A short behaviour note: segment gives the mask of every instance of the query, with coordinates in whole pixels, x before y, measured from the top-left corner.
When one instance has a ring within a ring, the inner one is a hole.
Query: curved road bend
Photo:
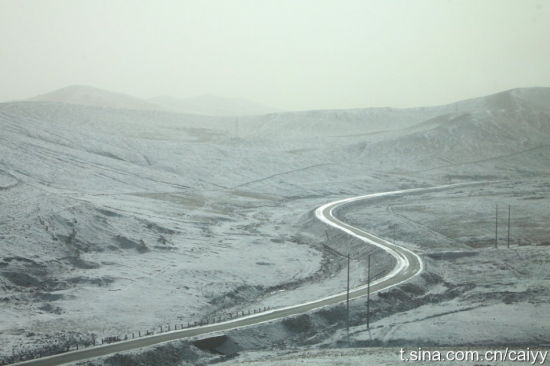
[[[162,333],[125,341],[72,351],[42,358],[17,363],[13,365],[52,366],[89,359],[157,344],[180,339],[254,325],[303,313],[326,306],[340,303],[346,301],[346,292],[338,294],[309,302],[259,313],[223,322]],[[442,186],[402,190],[365,195],[334,201],[317,208],[315,212],[316,217],[323,222],[347,233],[367,243],[378,247],[386,251],[396,259],[396,266],[385,276],[372,282],[370,292],[374,293],[397,285],[410,279],[422,271],[423,265],[419,256],[413,252],[341,221],[334,216],[334,210],[345,205],[362,200],[387,196],[436,190],[456,187],[465,184],[453,184]],[[363,285],[350,291],[350,299],[358,298],[367,294],[367,286]]]

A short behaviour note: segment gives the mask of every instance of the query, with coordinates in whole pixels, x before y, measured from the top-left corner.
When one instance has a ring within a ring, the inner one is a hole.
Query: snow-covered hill
[[[453,166],[468,163],[482,162],[495,159],[504,164],[511,162],[519,167],[546,164],[550,155],[550,88],[532,88],[511,90],[457,104],[451,111],[397,132],[392,136],[380,141],[358,144],[357,149],[361,150],[360,159],[365,161],[375,159],[388,166],[401,167],[420,161],[424,168],[439,166]],[[521,165],[516,159],[523,159]]]
[[[105,107],[126,109],[149,110],[162,109],[153,103],[125,94],[113,92],[106,90],[84,85],[71,85],[45,94],[39,95],[29,99],[29,101],[55,102],[62,103]]]
[[[243,118],[239,120],[240,134],[245,137],[280,138],[345,137],[357,137],[362,134],[366,135],[364,139],[369,139],[368,135],[377,134],[381,132],[400,130],[407,128],[423,130],[430,126],[434,127],[445,121],[452,120],[456,121],[466,115],[474,115],[479,119],[486,120],[485,114],[492,114],[497,124],[502,118],[509,119],[508,124],[519,118],[516,128],[522,123],[531,123],[535,129],[540,121],[536,122],[539,117],[544,120],[545,116],[539,115],[550,109],[550,88],[525,88],[511,90],[487,96],[465,100],[446,105],[399,109],[395,108],[373,108],[342,110],[319,110],[296,112],[274,113],[266,115]],[[468,126],[464,126],[464,130],[470,130]],[[449,135],[452,139],[457,137]],[[525,132],[529,134],[534,131]]]

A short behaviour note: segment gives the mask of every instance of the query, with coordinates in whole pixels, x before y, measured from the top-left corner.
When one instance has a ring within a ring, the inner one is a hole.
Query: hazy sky
[[[0,0],[0,100],[24,98],[72,84],[85,84],[142,97],[165,95],[185,97],[208,93],[224,96],[245,98],[284,109],[302,109],[389,106],[397,107],[439,104],[516,87],[533,86],[550,86],[550,1],[536,0],[399,0],[310,0],[152,0],[148,1],[128,0]]]

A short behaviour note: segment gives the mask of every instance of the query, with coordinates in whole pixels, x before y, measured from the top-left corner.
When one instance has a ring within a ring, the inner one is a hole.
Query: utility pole
[[[496,212],[495,219],[495,248],[499,247],[498,246],[498,205],[497,203],[495,214]]]
[[[341,257],[347,258],[347,275],[346,298],[346,320],[347,338],[348,346],[350,343],[349,333],[350,331],[350,265],[351,257],[349,252],[345,255],[327,245],[329,237],[327,231],[325,231],[326,236],[327,240],[327,244],[326,247],[333,253]]]
[[[510,229],[511,211],[511,207],[512,206],[508,205],[509,210],[508,211],[508,227],[507,244],[507,248],[510,248]]]
[[[370,275],[371,271],[370,264],[371,254],[369,254],[367,258],[367,265],[368,263],[367,272],[367,329],[370,329],[370,284],[371,280]]]
[[[349,303],[350,283],[350,255],[348,251],[347,260],[347,294],[346,298],[347,310],[347,335],[348,347],[350,343],[349,333],[350,329],[350,310]]]

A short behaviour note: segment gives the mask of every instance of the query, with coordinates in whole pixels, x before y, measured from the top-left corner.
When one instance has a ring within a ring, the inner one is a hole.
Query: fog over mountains
[[[262,114],[276,112],[277,109],[269,107],[243,99],[227,98],[211,95],[205,95],[188,98],[178,98],[167,96],[160,96],[147,99],[142,99],[121,93],[114,92],[84,85],[72,85],[54,91],[31,98],[30,101],[37,101],[54,102],[124,109],[149,110],[160,110],[191,114],[225,116]]]

